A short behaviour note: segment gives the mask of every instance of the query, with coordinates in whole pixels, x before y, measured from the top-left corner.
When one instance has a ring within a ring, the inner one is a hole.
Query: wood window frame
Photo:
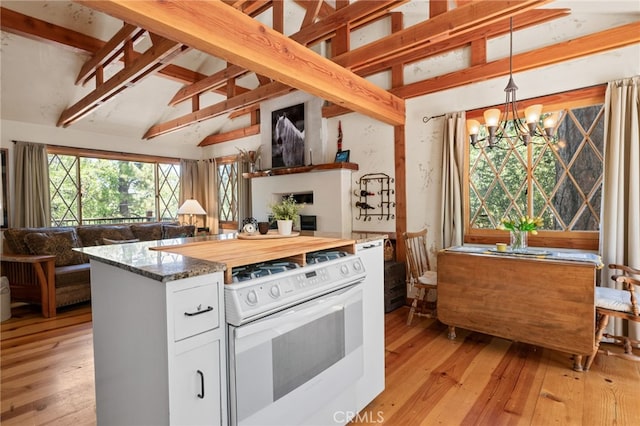
[[[180,158],[158,156],[102,150],[52,145],[47,145],[47,155],[54,155],[72,156],[78,158],[91,158],[95,159],[119,161],[140,162],[154,164],[154,196],[156,200],[155,205],[156,215],[160,215],[160,208],[158,199],[159,195],[159,181],[158,170],[159,164],[165,164],[180,165]],[[79,213],[77,218],[80,224],[82,224],[82,202],[80,201]],[[80,178],[78,174],[78,181],[80,183]]]
[[[546,110],[552,110],[570,108],[577,108],[604,103],[605,98],[606,84],[589,87],[530,99],[518,101],[518,115],[523,116],[525,107],[533,104],[542,103]],[[470,221],[470,199],[469,172],[470,150],[469,137],[467,133],[465,142],[464,155],[465,163],[463,179],[464,236],[463,243],[480,244],[494,244],[498,242],[504,242],[509,243],[509,236],[507,232],[494,229],[479,229],[471,228]],[[537,235],[529,235],[529,245],[543,247],[556,247],[595,250],[599,248],[599,231],[548,231],[540,230]],[[476,119],[482,122],[484,111],[489,108],[501,108],[501,104],[467,111],[466,119]]]

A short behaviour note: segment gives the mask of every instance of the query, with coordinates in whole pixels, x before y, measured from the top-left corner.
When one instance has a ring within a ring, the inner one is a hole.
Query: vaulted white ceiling
[[[55,126],[62,112],[95,88],[91,82],[85,87],[74,85],[77,73],[90,56],[54,44],[33,40],[16,34],[1,31],[1,119],[51,126]],[[153,75],[122,93],[71,126],[75,129],[140,140],[150,126],[191,112],[191,102],[184,102],[175,106],[168,106],[168,102],[184,84],[157,75]],[[105,41],[110,39],[122,26],[122,21],[77,3],[57,1],[3,1],[1,6]],[[249,121],[246,116],[230,121],[225,114],[143,143],[193,147],[208,135],[246,125]],[[544,7],[571,8],[575,21],[572,25],[580,25],[579,16],[603,14],[626,16],[633,15],[637,21],[640,11],[639,1],[633,0],[603,2],[574,0],[552,2]],[[187,69],[209,75],[225,67],[225,62],[196,50],[191,50],[171,62]],[[427,20],[429,13],[429,2],[414,0],[393,10],[403,12],[405,27]],[[285,9],[285,34],[295,33],[299,28],[305,11],[290,1]],[[352,47],[374,40],[387,29],[377,24],[361,31],[352,33]],[[225,100],[224,96],[209,92],[200,100],[203,105],[213,104]],[[425,68],[421,78],[419,67],[414,67],[412,79],[426,78],[438,74],[437,70]],[[252,88],[258,85],[257,78],[252,74],[237,82],[245,87]],[[446,57],[434,58],[433,63],[447,73]],[[271,14],[266,12],[256,18],[266,25],[271,25]],[[373,76],[370,81],[385,81],[389,79]],[[316,50],[321,50],[323,46],[316,46]]]

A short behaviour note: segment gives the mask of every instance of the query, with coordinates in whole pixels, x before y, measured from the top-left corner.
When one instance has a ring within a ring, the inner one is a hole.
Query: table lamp
[[[190,225],[193,225],[193,215],[206,215],[206,212],[196,199],[188,199],[180,206],[178,210],[178,214],[186,214],[190,215]]]

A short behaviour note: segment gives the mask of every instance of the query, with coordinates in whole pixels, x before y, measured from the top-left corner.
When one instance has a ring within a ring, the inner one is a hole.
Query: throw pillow
[[[71,250],[79,246],[72,231],[67,232],[47,233],[40,233],[36,232],[25,235],[25,242],[32,254],[39,255],[56,255],[55,266],[64,266],[80,264],[88,262],[85,256],[81,253]]]
[[[163,225],[163,239],[174,238],[193,237],[195,232],[195,226],[191,225]]]
[[[162,239],[162,223],[146,223],[144,224],[134,224],[130,226],[131,230],[137,239],[144,241],[158,240]]]

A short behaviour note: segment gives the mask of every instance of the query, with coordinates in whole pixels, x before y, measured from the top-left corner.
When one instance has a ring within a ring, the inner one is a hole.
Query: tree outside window
[[[600,103],[557,109],[560,117],[556,130],[557,139],[536,138],[533,144],[516,146],[515,138],[502,141],[503,148],[468,148],[467,201],[467,226],[465,241],[474,242],[494,243],[497,236],[504,235],[495,229],[503,218],[518,218],[524,215],[543,217],[543,224],[538,238],[538,245],[546,245],[571,247],[577,244],[571,240],[590,239],[589,248],[597,248],[597,236],[600,224],[600,208],[603,178],[604,136],[604,106]],[[553,242],[548,244],[544,242],[545,237]],[[507,134],[515,134],[507,128]]]

